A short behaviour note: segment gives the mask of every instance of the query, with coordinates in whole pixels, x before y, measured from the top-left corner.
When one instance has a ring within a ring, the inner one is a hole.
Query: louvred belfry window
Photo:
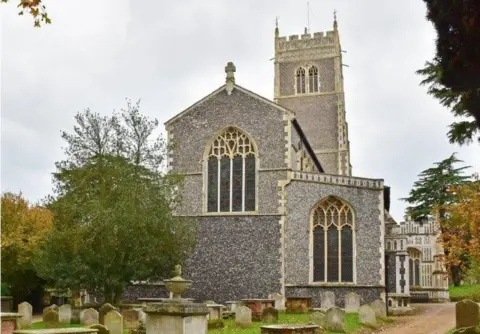
[[[314,93],[319,91],[319,83],[318,72],[318,68],[314,66],[313,66],[309,68],[309,91],[310,93]]]
[[[352,210],[346,203],[334,197],[330,197],[319,202],[313,212],[312,222],[313,236],[313,282],[353,282],[354,252],[354,218]]]
[[[229,127],[214,140],[209,151],[207,167],[207,212],[234,212],[255,211],[256,197],[256,153],[253,144],[248,136],[240,130],[233,127]]]
[[[303,68],[299,68],[296,73],[296,93],[299,94],[305,94],[306,92],[306,76],[305,69]]]

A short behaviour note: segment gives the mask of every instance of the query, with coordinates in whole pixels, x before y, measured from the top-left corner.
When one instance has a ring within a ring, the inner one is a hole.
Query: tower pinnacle
[[[337,14],[336,16],[337,12],[338,11],[334,10],[334,25],[333,23],[334,30],[337,30],[338,29]]]

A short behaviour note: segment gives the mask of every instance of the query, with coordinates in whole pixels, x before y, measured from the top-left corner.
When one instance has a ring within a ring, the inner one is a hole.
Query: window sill
[[[250,211],[246,212],[207,212],[203,213],[203,216],[244,216],[255,215],[259,215],[258,211]]]

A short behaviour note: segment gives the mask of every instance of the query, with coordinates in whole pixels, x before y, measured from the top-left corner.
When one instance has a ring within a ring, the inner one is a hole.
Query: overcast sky
[[[125,106],[125,98],[142,99],[141,109],[144,114],[158,118],[162,123],[224,83],[224,66],[229,61],[235,62],[237,83],[268,98],[273,98],[273,46],[275,17],[279,16],[280,35],[301,34],[308,21],[306,1],[292,0],[193,1],[115,0],[44,0],[53,23],[40,29],[33,28],[30,16],[17,16],[16,0],[9,4],[0,4],[2,23],[1,68],[1,191],[22,191],[30,201],[37,201],[51,192],[51,173],[54,169],[54,162],[62,158],[60,131],[73,129],[75,113],[86,108],[106,115]],[[455,152],[475,171],[480,170],[480,147],[477,143],[463,148],[449,144],[445,134],[452,119],[448,111],[426,94],[426,89],[418,85],[421,79],[413,73],[434,56],[435,33],[430,23],[425,20],[425,6],[422,0],[404,0],[401,6],[390,0],[310,0],[310,31],[323,31],[332,29],[334,8],[338,11],[339,30],[344,54],[346,102],[353,171],[354,176],[381,178],[392,187],[392,215],[401,221],[405,205],[398,199],[407,195],[418,173]]]

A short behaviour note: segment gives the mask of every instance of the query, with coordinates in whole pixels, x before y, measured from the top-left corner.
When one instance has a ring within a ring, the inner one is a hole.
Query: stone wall
[[[184,269],[183,278],[193,280],[191,290],[185,296],[199,301],[210,300],[222,303],[226,301],[248,298],[267,298],[270,293],[280,291],[280,237],[279,216],[235,216],[213,217],[200,217],[196,218],[199,227],[197,239],[198,244],[193,255],[188,262]]]
[[[320,184],[313,181],[293,181],[286,186],[288,200],[285,233],[285,272],[286,284],[310,284],[310,263],[309,259],[310,237],[310,214],[312,209],[320,200],[332,195],[348,203],[354,211],[355,223],[356,257],[356,284],[370,286],[384,285],[384,256],[383,239],[384,235],[383,210],[383,190],[337,185]]]

